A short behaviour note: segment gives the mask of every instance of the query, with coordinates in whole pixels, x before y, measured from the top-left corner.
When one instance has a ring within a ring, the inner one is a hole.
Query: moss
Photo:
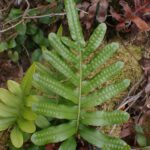
[[[105,64],[100,68],[98,69],[102,69],[104,67],[108,66],[117,61],[123,61],[125,64],[124,68],[121,73],[116,76],[110,81],[109,81],[104,85],[101,86],[105,86],[115,82],[119,80],[121,80],[127,78],[131,80],[131,85],[130,87],[136,83],[140,78],[142,74],[142,71],[140,66],[138,62],[141,59],[142,55],[140,48],[132,45],[128,45],[127,48],[127,49],[123,46],[121,44],[119,51]],[[104,104],[97,109],[110,110],[108,111],[114,110],[114,109],[118,103],[122,101],[122,100],[127,94],[129,90],[129,89],[122,93]],[[119,136],[121,130],[121,126],[116,126],[115,130],[113,132],[113,136]],[[102,132],[108,133],[111,131],[112,127],[108,126],[104,127],[101,127]]]

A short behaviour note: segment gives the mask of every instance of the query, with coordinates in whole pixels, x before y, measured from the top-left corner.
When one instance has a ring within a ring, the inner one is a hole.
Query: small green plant
[[[8,52],[8,55],[11,60],[16,63],[19,59],[19,56],[25,53],[25,54],[29,55],[30,54],[32,55],[31,59],[33,60],[31,61],[39,61],[41,57],[41,49],[40,49],[42,45],[49,47],[49,44],[45,30],[45,29],[49,28],[49,25],[54,23],[58,21],[60,18],[60,16],[51,16],[52,13],[57,13],[62,12],[63,6],[61,0],[56,0],[58,1],[55,1],[57,5],[52,7],[53,8],[49,8],[49,6],[46,6],[39,10],[39,8],[38,7],[32,8],[29,9],[27,13],[28,18],[24,19],[22,17],[24,13],[25,12],[21,9],[23,8],[18,8],[12,7],[8,15],[3,21],[4,24],[10,23],[13,24],[20,22],[21,23],[15,26],[14,24],[14,27],[12,31],[13,35],[8,38],[7,34],[11,35],[5,31],[2,42],[0,39],[0,53],[5,51]],[[36,18],[36,21],[32,19],[32,17],[39,16],[44,16],[42,15],[46,15],[48,16]],[[45,1],[46,4],[54,2],[53,0],[48,0],[46,3],[46,0]],[[44,29],[43,31],[40,27],[41,25]],[[20,21],[23,19],[22,23]]]
[[[68,149],[75,150],[77,145],[75,138],[82,138],[92,144],[105,150],[129,150],[130,148],[125,142],[118,138],[108,136],[93,127],[118,124],[128,121],[129,115],[125,112],[117,110],[110,112],[97,110],[96,106],[101,105],[124,90],[129,86],[130,82],[128,79],[104,87],[104,84],[123,69],[124,63],[119,61],[103,69],[91,78],[88,78],[90,74],[95,71],[111,57],[116,52],[119,47],[118,43],[111,43],[106,46],[94,57],[89,57],[100,45],[104,37],[106,30],[106,24],[100,24],[95,30],[87,43],[84,40],[80,23],[79,24],[79,19],[75,5],[74,0],[64,0],[70,32],[72,40],[66,37],[57,36],[54,32],[49,34],[49,41],[53,49],[52,51],[49,51],[43,46],[43,58],[52,66],[49,68],[37,63],[37,70],[33,76],[33,86],[43,92],[49,99],[32,101],[32,110],[38,114],[50,118],[51,122],[51,126],[35,133],[32,135],[31,140],[35,145],[44,145],[50,143],[54,143],[63,142],[58,150],[63,150]],[[57,76],[56,70],[60,74]],[[49,97],[54,97],[54,99]]]
[[[35,70],[35,65],[33,64],[29,69],[27,73],[20,84],[17,83],[17,82],[10,80],[9,79],[7,83],[8,87],[8,90],[1,88],[0,89],[0,132],[9,128],[12,129],[10,135],[11,141],[14,146],[18,148],[19,148],[23,145],[24,139],[24,135],[27,133],[31,133],[35,132],[36,128],[34,121],[36,119],[36,115],[31,109],[28,104],[28,97],[30,94],[30,92],[32,84],[32,75]]]

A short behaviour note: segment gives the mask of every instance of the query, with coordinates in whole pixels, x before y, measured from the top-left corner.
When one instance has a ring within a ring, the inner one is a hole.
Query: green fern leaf
[[[79,79],[66,63],[63,63],[65,62],[61,60],[58,56],[53,53],[48,51],[44,51],[43,56],[45,59],[46,60],[51,64],[59,71],[65,76],[71,80],[74,85],[78,85],[79,83]]]
[[[126,79],[122,81],[116,84],[115,84],[108,86],[100,91],[101,92],[97,92],[88,96],[88,97],[83,98],[81,104],[82,107],[91,107],[99,105],[107,101],[108,100],[109,100],[124,90],[130,85],[130,81]]]
[[[88,42],[84,52],[83,55],[83,59],[87,58],[91,53],[99,47],[105,35],[106,31],[106,25],[103,23],[101,24],[95,29]]]
[[[64,142],[63,142],[59,148],[59,150],[76,150],[77,143],[76,142],[74,138],[72,137],[70,138]]]
[[[110,44],[105,47],[102,50],[90,63],[86,65],[83,71],[83,77],[87,77],[85,76],[89,75],[90,72],[96,69],[106,62],[118,49],[119,47],[118,43],[112,43]]]
[[[81,123],[86,124],[84,125],[100,126],[111,125],[116,124],[120,124],[125,122],[128,121],[129,117],[129,114],[125,112],[119,111],[105,112],[107,111],[98,111],[94,112],[82,112],[81,115]]]
[[[53,92],[71,101],[75,103],[77,103],[77,99],[78,100],[76,96],[75,95],[72,90],[67,87],[65,87],[57,81],[53,79],[48,76],[44,75],[41,75],[37,73],[36,74],[35,73],[33,77],[34,79],[34,83],[35,87],[36,87],[44,92],[48,93],[52,91]]]
[[[48,71],[47,67],[46,67],[40,63],[36,62],[35,64],[36,68],[35,70],[41,74],[47,74],[49,76],[54,77],[54,73],[49,69]]]
[[[48,128],[37,132],[32,135],[32,142],[37,145],[42,145],[52,143],[63,142],[58,150],[76,149],[76,143],[73,137],[76,136],[76,138],[81,137],[90,143],[98,147],[105,149],[105,145],[108,145],[107,149],[124,150],[130,150],[129,146],[124,142],[117,138],[113,138],[93,129],[89,128],[90,125],[95,126],[120,124],[128,120],[129,116],[126,112],[118,111],[109,112],[96,110],[90,113],[88,108],[92,108],[103,103],[112,98],[124,90],[129,86],[130,82],[128,79],[110,85],[99,89],[99,86],[106,82],[122,70],[124,63],[119,61],[103,69],[95,75],[93,75],[91,79],[88,78],[90,74],[94,72],[98,69],[116,52],[119,47],[119,43],[113,43],[106,46],[94,57],[89,57],[101,44],[106,32],[106,25],[103,23],[96,28],[86,45],[81,30],[79,19],[75,5],[74,0],[64,0],[72,40],[66,37],[60,37],[53,33],[49,33],[49,40],[51,45],[54,50],[51,51],[43,50],[43,57],[50,66],[49,68],[38,64],[36,65],[37,69],[33,76],[33,86],[48,97],[51,96],[55,96],[53,100],[45,97],[46,96],[29,96],[26,101],[27,106],[32,106],[32,110],[36,113],[43,116],[51,119],[50,123]],[[53,67],[57,70],[56,74],[50,71]]]
[[[32,142],[37,145],[44,145],[48,143],[55,143],[63,141],[67,139],[76,133],[76,127],[75,129],[76,123],[74,120],[73,122],[59,125],[57,126],[53,126],[46,129],[44,129],[41,131],[34,133],[31,138]]]
[[[32,80],[33,74],[35,71],[35,64],[32,64],[32,65],[28,70],[21,83],[21,87],[23,91],[24,96],[25,95],[29,95],[32,85]]]
[[[117,62],[108,67],[104,69],[95,77],[91,80],[89,81],[83,86],[82,91],[84,93],[88,93],[92,90],[93,90],[97,87],[109,80],[115,75],[121,71],[124,65],[124,63],[120,61]]]
[[[110,150],[130,150],[129,146],[123,141],[118,138],[111,137],[104,134],[100,132],[95,129],[89,128],[83,126],[82,128],[81,126],[80,133],[81,137],[90,143],[100,148],[106,147],[104,146],[107,145],[108,150],[110,147]]]
[[[79,20],[79,17],[76,9],[75,8],[75,4],[74,0],[66,0],[64,1],[65,3],[65,8],[67,13],[67,17],[70,31],[72,39],[78,43],[79,45],[84,46],[85,44],[85,43],[81,27]]]
[[[71,40],[67,37],[61,37],[61,40],[63,43],[64,44],[69,48],[74,50],[81,51],[80,46],[76,43]]]
[[[50,117],[61,119],[70,119],[68,120],[76,119],[77,117],[77,107],[71,107],[63,105],[54,104],[50,102],[41,102],[33,104],[32,109],[34,111],[37,113],[41,114],[45,116]]]
[[[71,62],[77,63],[78,61],[77,57],[63,45],[59,37],[54,33],[50,33],[49,36],[49,40],[51,45],[54,49],[55,51],[56,49],[57,53],[65,59]]]
[[[41,115],[38,115],[38,116],[35,121],[36,125],[40,128],[46,128],[50,126],[50,123],[47,118]]]

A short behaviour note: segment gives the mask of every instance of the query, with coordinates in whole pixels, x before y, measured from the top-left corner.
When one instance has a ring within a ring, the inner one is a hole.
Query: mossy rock
[[[127,78],[131,80],[131,85],[130,87],[136,83],[140,78],[142,74],[142,70],[138,62],[141,58],[142,56],[141,49],[138,47],[132,45],[128,45],[126,48],[122,45],[120,43],[120,48],[116,54],[104,65],[102,66],[104,67],[108,66],[113,63],[120,60],[124,62],[125,64],[124,68],[121,73],[116,76],[110,81],[109,80],[106,84],[110,84],[113,82]],[[125,91],[116,97],[109,101],[104,104],[97,109],[111,110],[109,111],[114,110],[114,109],[123,99],[127,94],[128,93],[130,88],[129,89]],[[114,136],[120,137],[119,136],[121,130],[121,126],[119,124],[114,130],[112,134]],[[106,126],[99,129],[103,131],[103,132],[108,133],[111,131],[112,127],[108,126],[106,128]],[[103,85],[105,86],[107,85]]]

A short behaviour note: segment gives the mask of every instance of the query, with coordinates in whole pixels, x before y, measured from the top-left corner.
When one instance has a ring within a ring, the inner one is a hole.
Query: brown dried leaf
[[[144,69],[145,75],[150,74],[150,59],[146,58],[144,58],[140,60],[140,64],[141,64],[143,71]]]
[[[149,25],[143,20],[139,17],[137,16],[133,16],[129,19],[131,19],[131,21],[135,23],[138,28],[142,31],[149,31],[150,29]]]
[[[130,18],[133,14],[131,13],[133,13],[127,2],[123,1],[125,0],[120,0],[120,4],[123,8],[125,12],[125,16],[128,17],[129,17],[129,20]]]
[[[134,129],[134,124],[133,120],[130,119],[127,123],[123,124],[122,131],[121,129],[120,137],[123,138],[130,136],[134,134],[134,130],[133,127]]]
[[[110,11],[110,12],[113,18],[114,18],[118,21],[121,22],[125,21],[124,20],[123,16],[122,18],[120,14],[115,11],[114,10],[111,6]]]
[[[101,0],[98,5],[99,5],[99,8],[98,13],[96,17],[97,20],[101,23],[105,21],[107,17],[108,6],[109,6],[108,0]]]
[[[93,5],[89,7],[88,13],[88,17],[85,24],[86,24],[86,29],[90,29],[93,23],[93,18],[95,17],[96,13],[97,3],[94,3]]]

